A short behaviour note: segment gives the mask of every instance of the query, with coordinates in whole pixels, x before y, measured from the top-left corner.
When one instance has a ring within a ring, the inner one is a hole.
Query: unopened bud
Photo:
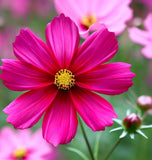
[[[133,113],[129,115],[123,119],[123,125],[125,129],[126,130],[131,133],[133,133],[138,129],[139,129],[142,123],[142,122],[138,115],[137,115]]]
[[[144,111],[148,110],[148,109],[152,108],[152,97],[147,95],[143,95],[137,98],[137,104],[141,110],[142,109]]]

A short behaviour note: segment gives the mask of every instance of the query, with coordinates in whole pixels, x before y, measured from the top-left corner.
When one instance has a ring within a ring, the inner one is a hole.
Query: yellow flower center
[[[13,154],[16,159],[20,159],[25,157],[27,153],[27,150],[23,147],[19,148],[17,148],[14,152]]]
[[[82,17],[81,21],[82,25],[88,29],[90,26],[96,22],[97,22],[97,19],[95,15],[90,15]]]
[[[65,69],[61,69],[60,71],[56,73],[55,78],[54,84],[59,88],[57,89],[68,90],[73,86],[74,86],[75,82],[74,75],[71,74],[73,73],[69,70]]]

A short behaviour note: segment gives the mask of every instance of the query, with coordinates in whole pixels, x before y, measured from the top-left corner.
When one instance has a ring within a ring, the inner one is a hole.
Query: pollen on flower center
[[[88,29],[90,26],[96,22],[97,22],[97,19],[95,15],[89,15],[82,17],[81,22],[81,23],[83,26],[84,27]]]
[[[74,76],[70,70],[65,69],[61,69],[60,71],[56,73],[55,78],[54,84],[57,85],[58,89],[67,90],[69,90],[73,85],[74,87],[75,81]]]
[[[20,159],[25,157],[27,153],[27,150],[23,147],[19,148],[18,147],[15,151],[14,149],[13,155],[16,159]]]

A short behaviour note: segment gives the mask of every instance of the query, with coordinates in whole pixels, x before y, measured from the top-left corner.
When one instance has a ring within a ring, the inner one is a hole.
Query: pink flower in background
[[[28,16],[29,14],[34,13],[38,14],[39,15],[44,17],[44,16],[48,15],[51,9],[52,5],[52,4],[51,0],[0,0],[0,5],[1,3],[0,10],[8,10],[10,12],[11,16],[13,16],[15,18],[21,18],[25,17],[24,18]]]
[[[15,132],[12,128],[8,127],[4,127],[0,132],[0,159],[3,160],[20,160],[18,159],[25,160],[55,160],[56,154],[56,153],[53,147],[46,142],[44,140],[41,135],[41,130],[36,131],[34,134],[32,134],[30,129],[29,129],[18,131]]]
[[[17,91],[28,91],[19,97],[5,108],[4,111],[8,115],[7,122],[13,124],[15,128],[19,128],[21,129],[31,127],[39,121],[43,114],[44,114],[42,129],[44,138],[55,146],[59,144],[65,144],[71,141],[74,137],[76,133],[78,123],[77,118],[77,112],[88,126],[94,131],[104,130],[106,126],[111,126],[113,123],[112,119],[117,117],[110,103],[103,98],[93,92],[96,92],[109,95],[121,94],[129,89],[133,84],[132,79],[136,74],[130,72],[131,65],[121,62],[105,64],[108,61],[115,55],[118,49],[118,44],[114,33],[110,32],[105,28],[102,29],[94,33],[79,47],[79,39],[80,39],[77,26],[75,24],[71,19],[62,15],[58,18],[54,18],[46,27],[46,44],[32,33],[29,29],[21,29],[20,33],[13,44],[14,52],[19,61],[13,60],[3,59],[2,72],[0,76],[4,83],[9,89]]]
[[[49,17],[50,15],[49,14],[53,5],[52,2],[52,0],[32,0],[32,4],[31,2],[32,6],[32,8],[33,12],[34,12],[42,17],[44,17],[48,15]]]
[[[141,50],[141,51],[143,55],[147,58],[152,59],[152,13],[150,13],[147,17],[144,22],[144,26],[146,30],[142,30],[135,27],[130,28],[128,31],[129,31],[129,35],[132,41],[145,47]]]
[[[55,5],[58,13],[63,13],[68,16],[78,25],[79,31],[82,37],[85,38],[88,36],[90,31],[95,31],[101,28],[102,28],[104,24],[108,29],[110,31],[115,32],[116,35],[118,35],[123,32],[123,31],[126,27],[126,22],[130,20],[132,17],[132,9],[128,6],[131,2],[131,0],[120,0],[110,0],[110,2],[107,0],[59,0],[55,0]]]
[[[27,16],[29,12],[30,8],[30,0],[1,0],[1,9],[3,10],[7,10],[11,12],[9,13],[15,17],[20,17]]]
[[[9,26],[8,28],[8,26],[4,26],[4,27],[0,29],[0,58],[12,58],[14,59],[15,57],[12,50],[12,42],[14,41],[13,37],[17,34],[17,30],[13,27]]]

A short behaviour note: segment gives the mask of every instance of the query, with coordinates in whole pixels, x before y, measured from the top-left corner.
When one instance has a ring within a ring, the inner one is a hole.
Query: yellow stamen
[[[61,69],[60,71],[56,73],[55,78],[54,84],[59,88],[57,89],[68,90],[73,86],[74,86],[75,82],[74,75],[71,74],[73,73],[69,70],[65,69]]]
[[[25,157],[27,153],[27,150],[23,147],[19,148],[17,148],[14,152],[13,154],[16,159],[20,159]]]
[[[89,15],[82,17],[81,22],[84,27],[88,28],[93,24],[98,21],[97,20],[97,19],[95,15]]]

